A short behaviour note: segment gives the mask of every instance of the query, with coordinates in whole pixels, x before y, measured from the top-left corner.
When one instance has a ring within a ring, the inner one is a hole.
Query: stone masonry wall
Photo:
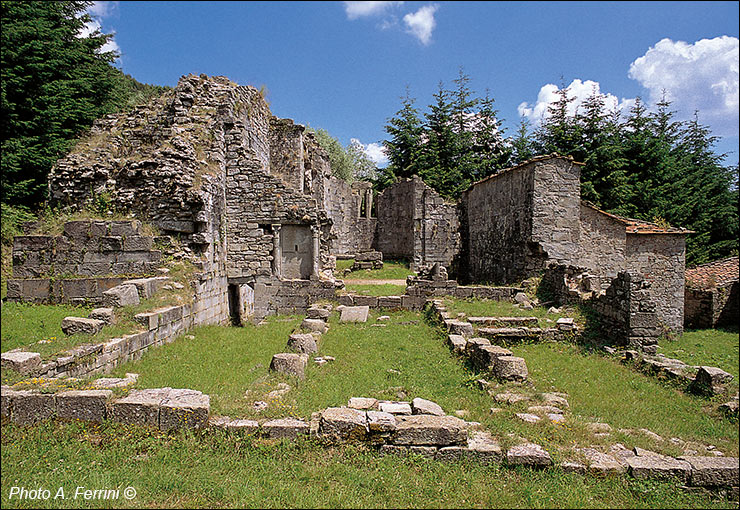
[[[580,258],[578,265],[587,268],[596,274],[609,278],[615,278],[618,272],[626,269],[625,255],[626,249],[626,233],[624,224],[613,219],[587,204],[581,202],[580,207],[581,226],[580,235]]]
[[[400,258],[413,259],[414,247],[414,223],[415,183],[411,178],[396,183],[379,194],[377,198],[377,224],[376,249],[383,253],[384,258]]]
[[[683,330],[684,297],[685,281],[685,240],[683,235],[657,234],[627,234],[626,258],[626,266],[632,272],[640,273],[650,285],[650,294],[656,305],[658,314],[663,325],[674,333],[680,334]]]
[[[324,208],[332,222],[332,245],[331,252],[335,255],[353,255],[371,250],[374,241],[377,219],[361,212],[363,199],[372,200],[372,195],[371,183],[362,181],[348,183],[333,176],[325,180]]]

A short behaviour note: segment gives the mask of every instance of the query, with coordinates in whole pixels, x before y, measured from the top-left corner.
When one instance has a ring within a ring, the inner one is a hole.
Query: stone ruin
[[[331,276],[337,258],[377,252],[373,260],[403,257],[416,272],[435,266],[448,269],[455,281],[438,271],[427,280],[422,276],[409,283],[418,297],[443,294],[446,288],[460,296],[480,294],[457,284],[483,283],[510,284],[541,273],[553,264],[582,268],[591,293],[603,295],[620,272],[631,271],[648,283],[642,287],[652,300],[661,328],[681,332],[683,323],[685,235],[690,232],[606,214],[580,199],[580,164],[559,155],[541,156],[474,183],[456,203],[447,202],[417,177],[399,181],[374,198],[370,182],[348,183],[332,176],[329,159],[312,134],[289,119],[275,118],[261,94],[254,87],[236,85],[225,77],[183,76],[175,89],[126,114],[111,115],[96,121],[88,137],[56,164],[48,179],[52,203],[74,207],[106,196],[117,209],[158,227],[163,235],[178,237],[200,272],[197,278],[219,296],[214,322],[225,323],[234,315],[242,322],[277,313],[305,313],[312,302],[334,298],[344,284]],[[29,260],[43,267],[48,261],[31,257],[33,242],[48,242],[28,237],[18,242],[14,268],[24,268],[8,286],[14,289],[13,299],[36,299],[26,289],[34,272],[24,272]],[[93,267],[92,256],[81,265],[68,269],[76,275],[111,276],[112,269]],[[122,258],[127,247],[122,245],[114,257]]]

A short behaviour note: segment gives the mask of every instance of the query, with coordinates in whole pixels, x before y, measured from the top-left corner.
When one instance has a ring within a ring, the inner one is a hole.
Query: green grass
[[[681,490],[676,483],[642,482],[622,477],[601,478],[566,474],[554,469],[542,471],[478,465],[464,462],[443,463],[416,457],[381,456],[369,449],[351,446],[325,448],[304,440],[263,446],[236,435],[179,433],[167,436],[144,428],[76,423],[57,425],[49,423],[28,429],[9,425],[2,428],[2,508],[290,508],[690,508],[729,508],[732,503],[717,496]],[[72,498],[77,486],[89,488],[135,488],[136,498],[86,501]],[[65,490],[66,500],[9,500],[10,487],[49,488],[53,494],[62,486]]]
[[[410,270],[408,262],[401,260],[387,260],[383,261],[383,268],[378,270],[362,270],[354,271],[346,275],[343,274],[343,271],[350,268],[354,262],[353,258],[348,260],[337,260],[337,275],[345,280],[360,279],[395,280],[405,280],[408,276],[416,273]]]
[[[716,330],[687,330],[680,338],[673,340],[661,339],[659,351],[671,358],[679,359],[690,365],[701,365],[718,367],[733,375],[736,381],[740,377],[738,365],[740,337],[737,328],[733,330],[728,329]]]
[[[406,289],[406,285],[382,284],[354,284],[348,283],[345,285],[345,289],[348,293],[375,296],[392,296],[390,295],[399,296],[405,294]]]
[[[511,301],[500,301],[484,299],[463,299],[451,297],[444,297],[444,304],[453,317],[462,312],[468,317],[497,317],[537,317],[539,327],[553,327],[558,319],[562,317],[570,317],[575,319],[578,324],[583,325],[585,320],[580,310],[570,307],[561,307],[560,313],[548,313],[548,308],[536,306],[531,310],[525,310],[516,306]]]
[[[22,347],[47,352],[63,349],[68,344],[68,340],[61,329],[61,321],[68,316],[79,316],[86,317],[92,308],[67,305],[39,305],[20,303],[7,302],[2,304],[1,313],[2,327],[0,333],[0,343],[2,352]],[[38,344],[39,341],[51,341],[47,344]]]

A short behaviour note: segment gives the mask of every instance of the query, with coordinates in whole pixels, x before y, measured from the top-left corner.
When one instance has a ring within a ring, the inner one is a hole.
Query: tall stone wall
[[[372,204],[372,187],[371,182],[357,181],[350,184],[335,177],[325,178],[324,207],[328,216],[332,221],[332,239],[331,252],[335,255],[351,255],[371,250],[374,241],[377,219],[370,216],[370,212]],[[361,208],[364,200],[366,206],[365,211]]]
[[[650,282],[650,293],[656,304],[661,321],[669,330],[680,334],[683,330],[684,295],[685,287],[685,239],[683,234],[627,234],[627,241],[625,257],[627,267],[643,275],[646,281]]]
[[[615,220],[609,216],[589,205],[581,201],[580,208],[581,227],[580,232],[580,256],[579,265],[589,269],[594,273],[609,278],[615,278],[618,272],[626,269],[625,257],[627,237],[624,224]]]
[[[416,175],[409,179],[402,180],[385,190],[378,196],[377,213],[376,249],[382,252],[385,258],[405,258],[409,260],[413,270],[429,264],[439,263],[446,267],[450,265],[459,252],[460,248],[459,219],[456,205],[447,202]]]
[[[304,156],[304,136],[305,126],[297,125],[290,119],[278,119],[273,117],[270,122],[270,161],[269,170],[270,174],[280,178],[293,189],[303,193],[306,187]]]

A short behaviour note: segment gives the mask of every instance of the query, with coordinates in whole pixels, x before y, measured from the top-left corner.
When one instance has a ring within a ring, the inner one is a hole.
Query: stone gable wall
[[[580,256],[579,265],[589,269],[594,273],[609,278],[615,278],[618,272],[626,269],[625,257],[627,237],[624,224],[617,221],[587,205],[580,203],[580,212],[581,225],[580,236]]]

